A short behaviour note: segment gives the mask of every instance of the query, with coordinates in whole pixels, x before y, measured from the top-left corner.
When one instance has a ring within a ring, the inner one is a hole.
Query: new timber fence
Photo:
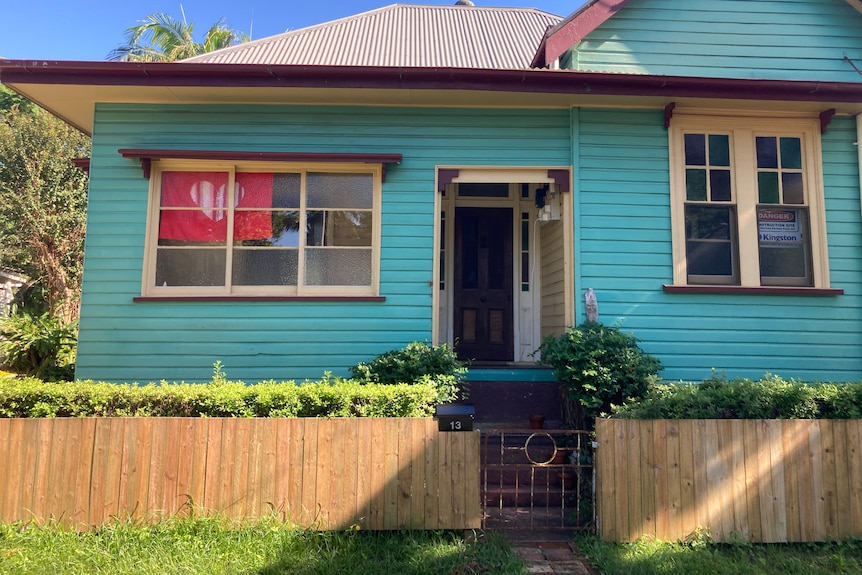
[[[344,418],[340,419],[71,418],[67,419],[0,419],[0,522],[56,520],[80,529],[122,517],[151,522],[164,516],[216,512],[233,519],[247,519],[275,513],[298,526],[339,530],[356,525],[364,529],[464,529],[481,527],[479,432],[440,433],[433,419]]]
[[[694,532],[698,527],[707,528],[715,541],[726,541],[735,537],[753,542],[808,542],[862,535],[862,420],[618,420],[597,420],[596,431],[598,447],[596,451],[598,527],[599,535],[607,541],[631,541],[643,535],[675,541]]]

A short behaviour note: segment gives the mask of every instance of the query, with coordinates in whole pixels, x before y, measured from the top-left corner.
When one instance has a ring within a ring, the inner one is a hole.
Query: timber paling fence
[[[706,528],[715,541],[739,539],[754,542],[809,542],[862,536],[862,420],[597,420],[596,448],[598,532],[607,541],[632,541],[645,534],[665,541],[686,538],[700,528]]]
[[[344,529],[356,526],[365,529],[468,529],[481,527],[479,432],[439,433],[436,420],[416,418],[275,419],[171,418],[62,418],[54,419],[0,419],[0,521],[55,521],[80,529],[120,519],[152,522],[168,516],[215,513],[240,521],[275,514],[297,526],[323,529]]]

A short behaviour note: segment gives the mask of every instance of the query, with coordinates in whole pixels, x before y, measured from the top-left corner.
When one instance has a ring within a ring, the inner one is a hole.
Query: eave
[[[452,68],[291,66],[162,63],[86,62],[0,60],[0,81],[88,134],[92,131],[96,103],[187,104],[304,104],[398,106],[507,107],[533,107],[614,106],[662,108],[672,101],[681,106],[690,105],[752,109],[775,109],[778,101],[783,109],[812,112],[834,107],[839,114],[862,114],[862,83],[816,82],[616,74],[542,69],[507,70]]]

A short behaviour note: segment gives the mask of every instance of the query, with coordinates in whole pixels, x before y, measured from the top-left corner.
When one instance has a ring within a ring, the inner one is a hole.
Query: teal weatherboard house
[[[619,323],[664,363],[666,379],[702,380],[715,368],[733,376],[759,377],[768,372],[810,380],[862,380],[862,208],[860,202],[862,115],[862,0],[590,0],[565,18],[530,9],[465,6],[395,5],[174,63],[0,61],[0,81],[92,136],[89,205],[77,377],[111,381],[207,381],[215,361],[223,361],[232,380],[314,379],[414,341],[457,342],[460,355],[474,360],[475,377],[516,378],[528,373],[541,340],[585,319],[584,294],[592,287],[603,323]]]

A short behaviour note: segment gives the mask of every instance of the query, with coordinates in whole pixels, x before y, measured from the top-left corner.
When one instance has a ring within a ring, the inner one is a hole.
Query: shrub
[[[713,376],[699,384],[682,382],[674,383],[652,383],[643,397],[615,407],[612,414],[616,417],[634,419],[845,419],[862,417],[862,383],[807,383],[796,380],[786,380],[771,374],[767,374],[758,381],[747,379],[728,380],[723,376]]]
[[[56,318],[46,312],[38,316],[24,311],[13,310],[9,316],[0,321],[0,356],[3,366],[15,372],[53,381],[63,380],[68,381],[74,377],[75,354],[77,339],[75,324],[64,325]]]
[[[326,380],[299,384],[292,382],[268,382],[252,385],[224,380],[216,384],[170,384],[165,382],[142,385],[81,381],[66,383],[50,383],[34,378],[0,378],[0,417],[29,417],[154,416],[177,417],[428,417],[433,415],[437,397],[437,388],[430,384],[406,385],[364,385],[348,380]]]
[[[432,346],[422,342],[412,342],[404,348],[389,351],[377,356],[368,362],[362,362],[349,368],[354,380],[362,384],[375,383],[386,385],[399,384],[430,384],[436,387],[438,394],[438,402],[443,403],[466,398],[466,393],[461,386],[468,369],[457,357],[454,349],[447,344]]]
[[[566,425],[576,429],[592,428],[596,417],[611,410],[612,405],[622,404],[626,399],[642,396],[647,390],[649,381],[660,371],[661,365],[658,359],[642,351],[633,335],[624,333],[616,326],[606,326],[598,322],[588,321],[577,327],[570,328],[562,336],[546,338],[536,352],[542,363],[550,365],[560,386]]]

